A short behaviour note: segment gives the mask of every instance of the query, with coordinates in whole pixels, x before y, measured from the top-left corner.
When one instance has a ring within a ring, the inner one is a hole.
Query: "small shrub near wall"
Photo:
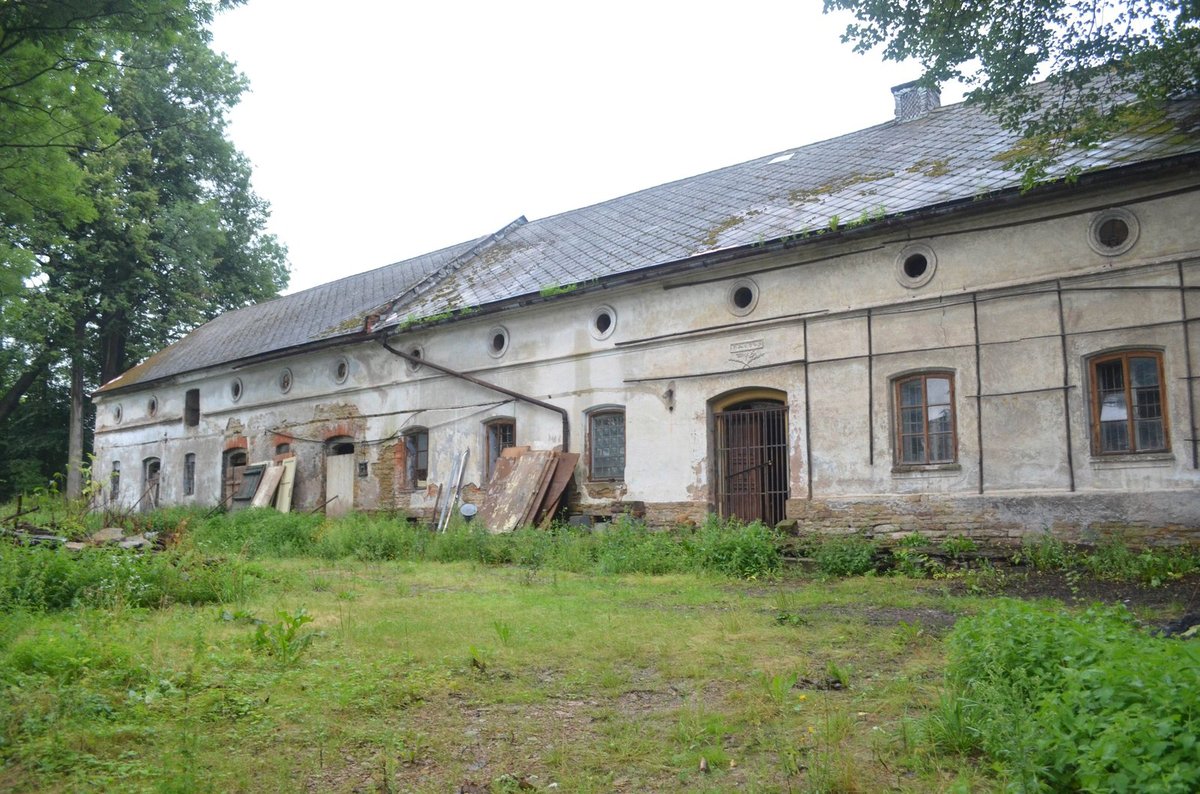
[[[780,538],[775,531],[759,522],[744,524],[735,520],[724,521],[711,514],[690,542],[696,568],[739,578],[759,578],[775,574],[781,566]]]
[[[812,553],[819,570],[829,576],[852,576],[864,574],[874,569],[876,548],[876,543],[856,535],[830,537],[820,541]]]

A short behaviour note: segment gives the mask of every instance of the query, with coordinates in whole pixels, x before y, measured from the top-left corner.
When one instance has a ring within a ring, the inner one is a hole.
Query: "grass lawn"
[[[0,710],[0,790],[290,791],[879,791],[991,790],[999,786],[983,764],[921,750],[916,719],[938,701],[945,663],[942,639],[957,617],[987,609],[987,598],[949,595],[943,582],[881,577],[748,581],[695,575],[595,576],[520,567],[427,562],[334,562],[304,558],[253,562],[260,584],[237,604],[0,614],[0,669],[8,670]]]

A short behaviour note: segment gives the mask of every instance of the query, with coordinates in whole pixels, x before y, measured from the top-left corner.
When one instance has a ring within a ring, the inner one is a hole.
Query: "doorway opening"
[[[234,497],[243,490],[243,488],[248,460],[247,450],[239,448],[224,451],[222,458],[222,483],[221,504],[233,510],[247,505],[237,503]]]
[[[346,436],[336,436],[325,441],[326,473],[325,514],[330,517],[343,515],[351,511],[354,505],[354,488],[356,469],[355,462],[356,445],[353,438]]]
[[[150,457],[143,460],[143,492],[141,502],[141,509],[146,512],[159,507],[159,499],[161,464],[160,458]]]
[[[772,526],[784,519],[788,488],[787,406],[785,393],[766,389],[734,393],[712,403],[712,441],[715,503],[721,516],[749,522],[756,521]]]

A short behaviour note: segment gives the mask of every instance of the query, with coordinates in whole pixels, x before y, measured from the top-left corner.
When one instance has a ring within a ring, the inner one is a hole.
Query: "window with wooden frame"
[[[905,376],[895,380],[894,389],[896,428],[896,464],[904,466],[956,463],[957,459],[957,447],[953,375],[947,372],[929,372]]]
[[[485,468],[485,481],[490,481],[496,462],[500,456],[503,449],[515,446],[515,419],[498,419],[485,423],[486,454],[484,462]]]
[[[625,463],[625,413],[623,409],[602,409],[588,413],[588,444],[589,478],[594,481],[620,481],[624,479]]]
[[[1090,360],[1092,427],[1093,452],[1098,455],[1169,452],[1168,421],[1164,388],[1163,355],[1157,351],[1135,350],[1098,355]]]
[[[428,481],[429,459],[429,439],[428,430],[420,428],[407,431],[404,436],[405,450],[405,482],[408,488],[414,489],[426,487]]]

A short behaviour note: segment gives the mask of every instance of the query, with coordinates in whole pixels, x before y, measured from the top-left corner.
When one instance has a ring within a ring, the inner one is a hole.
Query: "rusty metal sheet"
[[[539,450],[527,452],[517,458],[500,458],[480,511],[479,519],[490,532],[509,532],[520,526],[523,517],[539,503],[548,477],[553,471],[556,452]]]
[[[568,484],[574,475],[575,469],[580,456],[578,453],[558,453],[556,461],[556,466],[544,498],[538,509],[538,527],[546,528],[556,513],[559,504]]]

